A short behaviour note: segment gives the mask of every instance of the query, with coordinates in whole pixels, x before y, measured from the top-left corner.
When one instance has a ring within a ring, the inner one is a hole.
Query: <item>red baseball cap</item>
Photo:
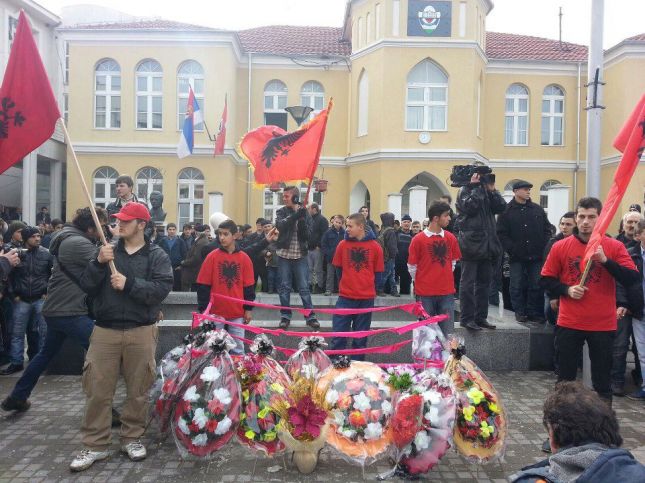
[[[128,221],[136,219],[144,220],[145,221],[149,221],[151,218],[148,208],[144,205],[140,203],[136,202],[128,202],[121,208],[120,212],[113,215],[116,218],[123,221]]]

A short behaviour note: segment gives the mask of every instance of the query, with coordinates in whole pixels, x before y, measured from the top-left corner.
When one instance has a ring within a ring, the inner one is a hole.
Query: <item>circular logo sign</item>
[[[441,12],[435,10],[433,6],[429,5],[424,8],[424,10],[418,13],[419,22],[422,29],[428,33],[432,33],[439,25],[441,18]]]

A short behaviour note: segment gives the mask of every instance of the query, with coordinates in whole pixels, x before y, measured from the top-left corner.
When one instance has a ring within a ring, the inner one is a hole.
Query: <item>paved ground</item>
[[[290,482],[305,481],[375,481],[376,475],[387,470],[388,466],[383,462],[366,468],[365,472],[339,459],[328,448],[324,449],[317,472],[304,478],[283,458],[257,459],[237,444],[230,444],[210,462],[182,461],[172,441],[157,442],[152,426],[145,439],[149,452],[148,460],[134,464],[123,455],[115,452],[109,460],[97,463],[84,473],[76,474],[69,473],[68,464],[80,446],[79,425],[84,403],[78,376],[46,376],[33,394],[31,410],[18,416],[0,412],[0,481],[111,481],[142,482],[215,481],[229,482],[268,481]],[[541,406],[545,396],[554,383],[554,375],[544,372],[520,372],[500,373],[488,372],[494,384],[500,391],[509,416],[510,426],[505,461],[480,467],[470,465],[453,452],[449,453],[427,477],[427,481],[457,481],[502,482],[520,467],[544,457],[539,448],[545,436],[541,421]],[[615,400],[614,406],[620,422],[625,447],[633,451],[641,462],[645,462],[645,420],[642,416],[644,407],[642,403],[621,398]],[[0,396],[4,397],[16,381],[16,377],[1,377],[0,382]],[[123,398],[123,388],[118,388],[117,405]]]

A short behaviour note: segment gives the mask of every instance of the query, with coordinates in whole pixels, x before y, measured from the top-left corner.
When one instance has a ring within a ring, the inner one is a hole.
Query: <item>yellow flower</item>
[[[479,404],[485,397],[484,393],[476,387],[474,385],[467,393],[467,397],[475,404]]]
[[[271,442],[275,440],[277,436],[277,432],[273,430],[271,430],[264,434],[264,441],[267,442]]]
[[[249,400],[250,395],[249,390],[244,390],[242,393],[242,395],[244,399],[245,402]]]
[[[491,402],[488,405],[490,411],[496,414],[499,413],[499,409],[497,405],[495,403]]]
[[[250,440],[253,440],[255,436],[255,432],[251,430],[247,430],[245,433],[245,437]]]
[[[494,431],[494,427],[492,425],[488,425],[487,421],[483,421],[482,423],[481,421],[480,434],[481,436],[486,439],[490,437]]]
[[[280,393],[278,394],[283,394],[285,389],[284,388],[281,384],[277,383],[274,383],[270,385],[270,388],[275,392]]]
[[[468,406],[464,408],[463,409],[463,413],[465,420],[470,421],[472,421],[474,412],[475,412],[475,407],[473,406]]]
[[[257,413],[257,415],[259,419],[263,419],[268,415],[270,410],[269,407],[265,407]]]

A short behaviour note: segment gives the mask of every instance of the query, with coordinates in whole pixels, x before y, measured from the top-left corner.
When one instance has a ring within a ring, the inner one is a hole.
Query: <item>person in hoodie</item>
[[[344,219],[343,215],[334,215],[331,220],[331,226],[323,235],[321,242],[321,248],[327,269],[326,289],[325,294],[327,296],[337,292],[338,278],[335,268],[332,262],[335,254],[336,249],[339,243],[344,239],[346,231],[343,227]]]
[[[339,296],[336,305],[336,309],[362,309],[374,307],[376,274],[384,271],[383,252],[371,229],[367,228],[367,222],[364,216],[358,212],[348,217],[345,238],[337,245],[332,264],[340,270]],[[332,331],[337,332],[360,331],[370,330],[371,322],[371,312],[366,313],[346,315],[334,315],[332,321]],[[336,337],[332,339],[331,348],[335,350],[345,350],[347,339],[342,337]],[[357,349],[367,347],[367,338],[353,338],[352,348]],[[364,355],[353,355],[352,360],[364,360]]]
[[[395,279],[395,262],[398,252],[398,240],[397,233],[394,227],[395,215],[390,212],[385,212],[380,215],[382,226],[378,236],[378,242],[382,248],[384,260],[384,272],[379,284],[378,291],[378,296],[384,296],[386,291],[395,297],[399,297]]]
[[[615,412],[593,391],[586,388],[579,382],[560,382],[544,402],[543,423],[549,435],[549,441],[553,455],[537,464],[525,467],[521,471],[510,477],[511,483],[561,483],[570,482],[583,483],[606,482],[645,482],[645,466],[638,462],[629,451],[620,448],[623,442]]]

